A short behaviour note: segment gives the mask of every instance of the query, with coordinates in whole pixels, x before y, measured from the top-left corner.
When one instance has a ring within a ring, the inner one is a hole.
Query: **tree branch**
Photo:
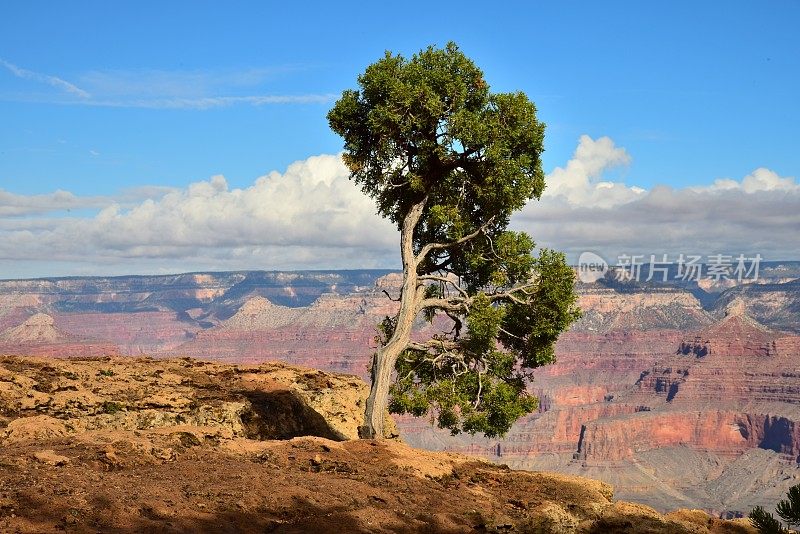
[[[475,297],[460,296],[462,297],[435,298],[435,297],[423,299],[417,306],[418,312],[428,308],[434,308],[449,311],[467,313]],[[529,283],[513,287],[505,291],[490,293],[485,294],[491,303],[502,300],[510,300],[519,304],[527,304],[519,298],[517,294],[531,295],[526,290],[535,286],[535,283]]]
[[[436,263],[428,266],[422,272],[426,274],[443,271],[448,272],[452,272],[447,268],[452,262],[452,258],[448,256],[445,260],[440,263]]]
[[[460,245],[473,239],[485,231],[488,226],[493,222],[495,217],[493,215],[490,219],[473,232],[457,240],[447,243],[429,243],[424,246],[416,257],[417,263],[421,262],[431,251],[445,249]]]
[[[422,215],[423,209],[429,197],[425,196],[418,202],[412,205],[405,216],[401,230],[401,258],[405,267],[413,265],[414,269],[419,262],[413,253],[413,233]]]
[[[472,301],[472,298],[452,297],[447,299],[439,298],[430,298],[424,299],[418,303],[417,307],[418,311],[430,308],[435,308],[441,310],[466,313]]]
[[[442,283],[448,283],[454,287],[463,297],[468,298],[468,295],[466,291],[458,285],[455,281],[450,278],[441,276],[433,275],[422,275],[418,277],[418,280],[426,281],[425,280],[444,282]]]
[[[395,302],[397,302],[401,301],[402,296],[402,292],[401,294],[401,297],[395,298],[391,297],[387,290],[383,289],[382,292],[391,300]]]
[[[495,302],[499,300],[507,299],[519,304],[527,304],[518,298],[518,294],[521,293],[526,296],[530,296],[530,293],[526,290],[535,287],[535,283],[531,282],[513,287],[505,291],[491,293],[485,294],[491,302]]]

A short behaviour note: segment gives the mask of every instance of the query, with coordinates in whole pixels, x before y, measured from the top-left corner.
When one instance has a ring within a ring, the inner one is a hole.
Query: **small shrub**
[[[111,401],[105,401],[102,405],[102,412],[108,414],[112,414],[112,415],[125,409],[124,405],[120,403]]]

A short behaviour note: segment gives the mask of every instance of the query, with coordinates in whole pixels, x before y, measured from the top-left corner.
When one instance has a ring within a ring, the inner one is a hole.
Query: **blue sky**
[[[741,181],[759,168],[768,169],[777,181],[798,177],[800,108],[797,97],[800,92],[800,1],[759,2],[588,2],[428,3],[148,2],[5,2],[0,20],[0,186],[10,204],[30,205],[60,189],[81,199],[28,212],[7,208],[1,229],[20,240],[50,219],[61,217],[93,219],[106,205],[119,204],[123,215],[151,197],[158,204],[163,193],[224,174],[227,190],[251,188],[257,178],[320,154],[337,154],[342,142],[329,131],[325,115],[340,91],[355,86],[356,76],[387,49],[408,55],[430,44],[441,45],[452,39],[483,69],[494,91],[524,90],[536,103],[547,126],[545,169],[548,174],[574,160],[583,135],[594,141],[606,137],[625,150],[627,160],[602,167],[602,179],[644,189],[710,187],[718,179]],[[150,258],[130,265],[147,270],[191,268],[196,263],[175,260],[179,253],[118,254],[95,243],[96,259],[65,258],[46,265],[32,252],[18,257],[0,252],[0,276],[119,271],[121,258]],[[796,252],[782,245],[772,252],[787,258]],[[386,266],[389,256],[376,256],[365,263]],[[312,265],[286,259],[273,267]],[[203,264],[197,267],[250,265],[246,262]]]

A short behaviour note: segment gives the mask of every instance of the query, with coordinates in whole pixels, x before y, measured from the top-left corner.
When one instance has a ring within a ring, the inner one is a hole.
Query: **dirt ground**
[[[239,441],[220,446],[199,444],[189,436],[171,436],[174,458],[159,460],[129,441],[112,434],[95,436],[94,444],[72,440],[10,445],[0,450],[0,532],[158,533],[197,532],[233,533],[294,532],[600,532],[749,532],[744,526],[689,512],[665,517],[644,506],[611,502],[610,486],[595,481],[542,473],[519,472],[462,457],[417,451],[400,443],[358,440],[341,443],[314,437],[269,442]]]

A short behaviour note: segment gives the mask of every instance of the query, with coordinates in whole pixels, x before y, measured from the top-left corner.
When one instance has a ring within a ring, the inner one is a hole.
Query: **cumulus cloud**
[[[631,159],[627,152],[605,137],[595,140],[583,135],[571,160],[562,168],[555,169],[548,177],[548,185],[541,201],[531,203],[512,220],[516,226],[531,233],[539,243],[566,251],[573,262],[582,251],[596,251],[613,261],[622,254],[662,255],[667,254],[760,254],[768,259],[800,259],[796,245],[800,222],[800,187],[792,177],[782,177],[768,168],[759,168],[739,180],[729,178],[717,179],[710,185],[678,188],[660,185],[649,190],[603,180],[603,174],[615,168],[628,165]]]
[[[104,208],[110,204],[114,203],[124,206],[136,205],[145,199],[159,198],[170,192],[176,191],[175,188],[159,186],[144,186],[125,190],[115,197],[103,196],[78,196],[70,192],[61,190],[46,194],[34,195],[22,195],[13,193],[0,189],[0,217],[18,217],[51,214],[55,212]],[[36,224],[38,222],[27,219],[19,224]],[[0,225],[7,225],[8,220],[0,219]]]
[[[205,270],[398,267],[398,233],[395,227],[377,215],[375,205],[348,178],[348,172],[338,156],[321,154],[292,164],[282,173],[275,171],[258,178],[249,188],[231,188],[221,174],[183,188],[145,187],[120,193],[117,197],[79,197],[62,190],[48,195],[23,196],[0,191],[0,269],[6,276],[147,273]],[[761,255],[766,259],[799,259],[796,238],[800,225],[800,187],[795,180],[762,167],[739,179],[718,179],[706,185],[681,188],[657,186],[647,190],[606,179],[632,162],[630,155],[610,139],[581,136],[573,158],[547,175],[548,188],[540,201],[532,202],[512,219],[512,227],[530,232],[539,244],[567,251],[572,262],[585,250],[598,252],[613,263],[620,254],[733,254]],[[71,208],[95,209],[91,215],[78,216],[64,211]]]
[[[603,172],[616,167],[627,166],[632,159],[625,150],[616,146],[610,138],[604,137],[594,140],[583,134],[572,159],[563,167],[558,167],[548,175],[544,198],[562,198],[572,205],[591,205],[599,207],[608,207],[635,199],[645,192],[642,188],[627,187],[622,183],[601,180]]]
[[[103,201],[96,197],[90,198],[82,198],[66,191],[58,190],[52,193],[39,195],[19,195],[0,189],[0,217],[19,216],[65,210],[97,207],[101,205]]]
[[[348,172],[338,156],[322,155],[291,164],[284,174],[273,172],[257,179],[253,185],[245,189],[230,189],[224,177],[220,175],[190,185],[187,189],[167,193],[159,201],[148,200],[132,209],[125,210],[116,204],[105,208],[92,221],[84,221],[86,231],[107,248],[125,250],[134,245],[167,247],[216,247],[277,245],[338,247],[347,246],[387,246],[393,231],[389,223],[381,224],[375,213],[374,203],[363,195],[348,179]]]
[[[148,262],[186,266],[190,270],[201,268],[256,268],[349,267],[394,265],[397,231],[392,225],[375,214],[375,205],[348,178],[348,172],[338,156],[322,155],[292,164],[284,173],[272,172],[257,179],[251,187],[231,190],[223,176],[218,175],[179,190],[168,190],[156,199],[148,199],[129,208],[116,202],[105,206],[92,218],[29,219],[30,224],[1,225],[0,258],[31,261],[44,258],[63,262],[88,261],[109,264],[133,261],[140,265]]]
[[[717,179],[711,186],[703,187],[692,187],[691,190],[699,192],[708,191],[733,191],[738,190],[747,193],[754,193],[762,191],[783,191],[788,192],[797,191],[800,187],[793,178],[783,178],[773,171],[763,167],[757,169],[750,174],[746,176],[740,181],[733,180],[728,178]]]

